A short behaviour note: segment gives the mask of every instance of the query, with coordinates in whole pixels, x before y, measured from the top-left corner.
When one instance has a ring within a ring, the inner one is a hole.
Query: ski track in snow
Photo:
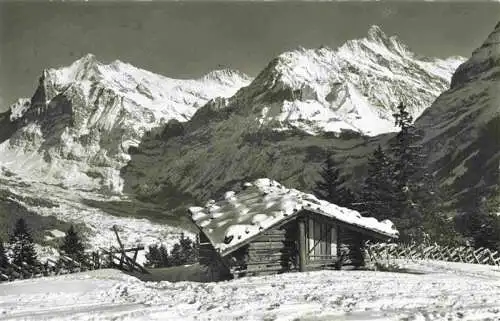
[[[434,261],[404,262],[406,267],[425,273],[421,274],[357,271],[323,271],[243,278],[227,282],[211,283],[179,282],[143,282],[114,270],[104,270],[0,284],[0,318],[4,320],[223,320],[278,320],[282,321],[359,320],[500,320],[500,269],[496,267]]]

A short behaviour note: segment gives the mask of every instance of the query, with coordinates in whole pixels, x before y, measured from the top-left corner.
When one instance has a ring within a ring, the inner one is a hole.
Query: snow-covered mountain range
[[[197,79],[183,80],[164,77],[119,61],[104,64],[90,53],[66,67],[44,70],[32,98],[21,99],[0,117],[0,177],[9,199],[36,213],[89,226],[94,247],[113,236],[108,228],[117,223],[125,230],[124,243],[134,243],[140,235],[147,234],[151,241],[171,231],[144,218],[169,216],[175,208],[185,213],[186,206],[233,188],[236,182],[268,176],[290,186],[309,191],[327,151],[335,151],[346,169],[355,173],[375,144],[384,143],[390,135],[376,135],[393,131],[392,112],[401,100],[406,103],[414,116],[420,115],[440,93],[449,87],[452,72],[465,59],[458,57],[444,59],[426,58],[413,53],[395,36],[389,37],[375,26],[369,29],[367,38],[349,41],[338,48],[301,49],[283,53],[271,61],[254,79],[235,70],[217,70]]]
[[[461,56],[442,59],[422,57],[414,53],[395,36],[389,37],[378,26],[373,26],[369,29],[367,38],[348,41],[339,48],[300,49],[283,53],[271,61],[251,84],[222,104],[241,113],[251,114],[263,124],[279,129],[298,128],[312,134],[328,131],[333,132],[348,130],[372,136],[386,132],[396,131],[392,115],[400,102],[405,102],[415,119],[425,110],[441,92],[448,88],[451,75],[464,60]]]
[[[240,88],[250,82],[251,78],[239,72],[228,70],[216,70],[198,79],[188,80],[173,79],[158,75],[117,60],[109,64],[100,63],[95,56],[88,54],[67,67],[44,70],[40,78],[38,88],[31,99],[21,99],[13,105],[3,121],[17,124],[10,134],[0,146],[0,163],[15,172],[24,173],[32,179],[34,174],[40,179],[86,189],[103,188],[107,191],[120,192],[119,170],[129,160],[128,151],[131,146],[137,146],[146,132],[163,124],[172,119],[186,121],[193,115],[196,109],[215,97],[231,96]]]

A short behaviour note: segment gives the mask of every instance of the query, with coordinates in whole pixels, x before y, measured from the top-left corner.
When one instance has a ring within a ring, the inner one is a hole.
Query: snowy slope
[[[41,217],[55,218],[63,222],[67,222],[83,228],[82,232],[87,250],[98,250],[102,247],[107,248],[118,246],[113,229],[114,225],[118,227],[121,241],[127,247],[133,247],[140,245],[164,244],[167,248],[171,248],[178,240],[182,231],[188,237],[195,236],[184,228],[182,218],[175,217],[161,208],[157,208],[136,202],[125,196],[111,196],[85,191],[69,189],[40,182],[27,182],[18,176],[14,175],[0,178],[0,194],[7,190],[10,196],[9,200],[17,204],[28,212],[32,212]],[[59,255],[51,247],[54,243],[50,242],[52,238],[45,236],[46,246],[37,245],[37,253],[42,263],[47,258],[52,258]],[[152,211],[161,212],[164,216],[153,221],[144,217],[144,213]],[[40,232],[40,227],[36,226],[30,217],[25,217],[30,230]],[[62,237],[64,232],[48,228],[44,234]],[[139,251],[138,262],[145,263],[145,251]],[[17,215],[14,219],[22,216],[22,212],[3,213]],[[6,222],[14,221],[6,218]],[[115,203],[115,207],[109,206]]]
[[[412,115],[416,118],[427,108],[440,93],[448,88],[452,73],[465,58],[459,57],[451,57],[446,60],[422,57],[410,51],[396,36],[389,37],[377,26],[373,26],[369,29],[367,38],[348,41],[339,48],[300,49],[283,53],[274,59],[256,78],[252,84],[229,99],[226,105],[242,112],[253,113],[262,123],[279,129],[298,128],[312,134],[328,131],[337,132],[349,130],[372,136],[377,134],[395,131],[393,113],[400,102],[406,103]]]
[[[474,197],[487,195],[500,181],[498,174],[498,165],[500,161],[500,147],[498,143],[500,119],[500,76],[500,22],[485,41],[482,46],[473,52],[471,58],[459,67],[452,77],[451,88],[438,97],[431,107],[416,121],[416,126],[425,133],[424,142],[429,148],[432,163],[442,180],[456,195],[455,200],[459,200],[465,205],[471,205]]]
[[[260,277],[250,277],[226,282],[210,283],[182,282],[143,282],[114,270],[101,270],[56,277],[51,277],[0,284],[0,312],[3,320],[174,320],[178,321],[205,320],[243,320],[260,321],[269,320],[284,321],[301,320],[305,321],[336,320],[498,320],[500,316],[500,271],[496,267],[434,261],[420,261],[407,264],[418,274],[362,271],[326,271],[284,274]]]

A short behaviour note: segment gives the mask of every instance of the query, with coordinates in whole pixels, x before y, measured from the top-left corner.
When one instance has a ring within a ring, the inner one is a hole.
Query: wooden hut
[[[314,196],[294,189],[288,189],[277,182],[267,179],[259,179],[252,183],[245,183],[241,193],[227,192],[222,200],[217,202],[213,201],[208,202],[205,207],[189,207],[192,220],[199,229],[200,244],[199,263],[204,267],[206,281],[214,281],[227,279],[248,275],[257,275],[330,268],[339,269],[348,266],[362,266],[364,262],[363,242],[368,239],[384,239],[397,238],[398,233],[391,222],[387,220],[380,222],[373,218],[363,217],[356,211],[341,207],[318,199]]]

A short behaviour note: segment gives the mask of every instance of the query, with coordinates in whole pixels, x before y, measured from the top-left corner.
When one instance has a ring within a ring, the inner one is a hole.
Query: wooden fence
[[[437,244],[412,244],[380,243],[366,244],[366,256],[370,261],[375,262],[385,261],[393,259],[407,259],[414,260],[427,259],[478,264],[493,265],[500,266],[500,253],[486,248],[460,247],[455,247],[441,246]]]

